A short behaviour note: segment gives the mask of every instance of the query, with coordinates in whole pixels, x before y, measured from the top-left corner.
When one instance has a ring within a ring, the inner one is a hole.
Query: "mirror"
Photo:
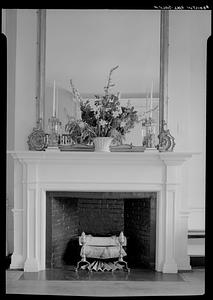
[[[40,82],[45,82],[45,101],[40,103],[38,115],[43,116],[43,129],[47,132],[48,119],[52,116],[53,96],[53,83],[56,83],[57,114],[62,124],[62,132],[67,121],[67,114],[75,117],[76,105],[72,93],[70,83],[70,78],[84,99],[91,99],[97,94],[102,94],[106,83],[109,70],[116,65],[120,66],[113,75],[113,82],[115,86],[112,92],[121,92],[121,106],[129,100],[138,112],[141,118],[145,112],[150,110],[150,105],[155,108],[151,114],[157,124],[161,125],[164,118],[165,103],[167,99],[166,90],[167,46],[168,12],[156,10],[63,10],[48,10],[39,10],[40,14],[44,11],[38,24],[44,23],[40,30],[46,32],[40,35],[40,45],[44,45],[40,52],[44,54],[39,61],[45,68],[40,74]],[[141,145],[141,126],[139,122],[127,137],[127,142],[136,145]],[[44,84],[39,87],[44,93]],[[156,137],[159,132],[157,127]]]

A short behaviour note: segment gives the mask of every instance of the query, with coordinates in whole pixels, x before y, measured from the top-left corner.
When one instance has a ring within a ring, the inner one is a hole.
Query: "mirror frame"
[[[36,122],[37,126],[41,129],[45,129],[45,121],[44,117],[45,107],[45,75],[46,53],[46,9],[38,9],[37,12],[37,52],[36,73]]]
[[[159,89],[159,147],[162,143],[161,136],[166,132],[164,128],[168,121],[168,69],[169,47],[169,10],[161,10],[160,21],[160,66]],[[44,114],[45,110],[45,67],[46,45],[46,9],[38,9],[37,14],[37,77],[36,75],[37,80],[36,117],[37,128],[44,130],[45,126]],[[164,150],[169,150],[164,147],[163,151]],[[172,148],[173,150],[174,144]]]

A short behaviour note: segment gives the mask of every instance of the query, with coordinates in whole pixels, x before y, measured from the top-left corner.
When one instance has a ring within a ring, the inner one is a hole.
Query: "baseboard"
[[[194,238],[192,239],[199,238],[205,238],[205,230],[191,230],[189,231],[188,232],[188,237],[189,239]]]
[[[195,267],[205,267],[205,256],[191,256],[190,259],[190,264],[192,268]]]
[[[9,269],[10,268],[11,260],[12,253],[10,253],[6,256],[5,257],[5,269]]]

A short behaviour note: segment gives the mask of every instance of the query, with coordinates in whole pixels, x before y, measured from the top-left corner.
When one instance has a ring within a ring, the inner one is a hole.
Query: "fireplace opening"
[[[96,236],[106,236],[119,235],[122,230],[127,239],[127,246],[124,248],[127,254],[124,258],[130,268],[144,268],[155,269],[156,235],[156,206],[157,192],[47,192],[46,199],[46,268],[62,268],[66,266],[76,266],[78,261],[81,259],[80,254],[80,247],[78,239],[82,232]]]

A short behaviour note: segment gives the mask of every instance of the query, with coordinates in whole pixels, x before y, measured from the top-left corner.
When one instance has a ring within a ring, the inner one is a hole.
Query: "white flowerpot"
[[[110,145],[113,139],[114,138],[108,137],[97,137],[92,141],[94,141],[95,149],[95,151],[100,152],[110,152]]]

